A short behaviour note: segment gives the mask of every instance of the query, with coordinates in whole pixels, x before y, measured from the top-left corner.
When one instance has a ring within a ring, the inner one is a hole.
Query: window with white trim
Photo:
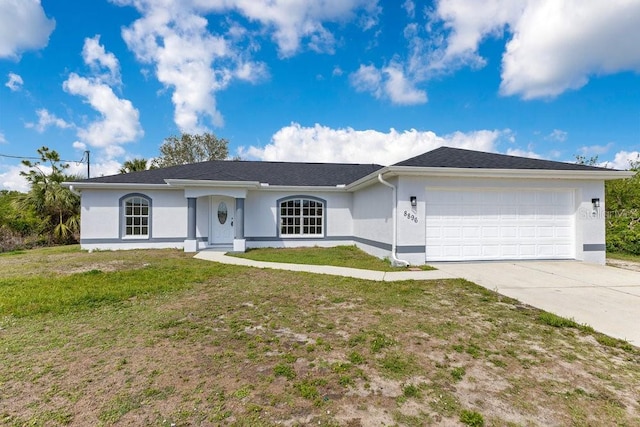
[[[286,237],[320,237],[324,236],[324,201],[305,198],[291,198],[279,202],[280,216],[280,235]]]
[[[139,196],[132,196],[123,200],[124,214],[124,231],[123,235],[126,237],[149,238],[150,205],[149,201],[147,198]]]

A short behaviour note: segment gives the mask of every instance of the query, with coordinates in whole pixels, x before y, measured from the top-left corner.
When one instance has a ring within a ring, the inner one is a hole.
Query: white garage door
[[[559,191],[486,189],[474,190],[438,190],[426,189],[426,261],[496,260],[505,259],[569,259],[575,257],[575,239],[574,224],[575,212],[573,192],[568,190]]]

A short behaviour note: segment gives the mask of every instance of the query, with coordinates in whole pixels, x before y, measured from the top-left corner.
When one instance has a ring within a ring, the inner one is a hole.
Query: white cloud
[[[83,97],[88,104],[100,114],[100,118],[85,127],[78,127],[78,136],[82,143],[103,149],[108,157],[116,157],[125,153],[120,144],[134,141],[142,136],[143,132],[139,122],[139,112],[129,100],[118,98],[110,87],[98,80],[82,77],[72,72],[63,84],[63,89],[70,94]]]
[[[503,60],[501,92],[507,95],[519,94],[526,98],[553,97],[567,90],[580,88],[586,84],[590,76],[611,74],[627,70],[640,71],[640,52],[637,47],[637,42],[640,38],[640,2],[625,0],[611,0],[606,2],[574,0],[557,1],[547,0],[529,3],[526,11],[516,24],[513,37],[507,45]]]
[[[383,95],[382,86],[382,73],[374,65],[363,65],[361,64],[358,70],[350,75],[350,81],[352,86],[359,92],[371,92],[371,94],[377,98],[379,98]]]
[[[123,31],[123,37],[140,62],[154,65],[158,80],[173,91],[174,121],[182,132],[206,132],[210,124],[219,127],[224,126],[224,120],[216,101],[215,93],[224,89],[235,79],[256,83],[269,77],[266,64],[252,60],[251,55],[261,47],[253,40],[254,35],[239,24],[228,19],[225,25],[219,26],[219,33],[211,34],[205,16],[209,14],[226,15],[236,12],[250,21],[261,25],[260,34],[268,34],[277,45],[280,56],[290,57],[304,48],[318,52],[333,53],[336,43],[334,35],[324,23],[342,23],[358,19],[363,28],[369,28],[376,24],[380,10],[376,0],[276,0],[267,2],[251,0],[165,0],[161,2],[146,0],[111,0],[117,4],[134,6],[143,16]]]
[[[415,18],[415,3],[411,0],[407,0],[402,4],[402,8],[406,11],[408,17],[411,19]]]
[[[585,156],[591,156],[595,155],[598,156],[607,153],[614,145],[613,141],[605,145],[601,145],[583,146],[578,149],[580,153]]]
[[[83,60],[91,69],[94,74],[107,84],[112,85],[121,85],[120,69],[120,65],[118,60],[114,54],[105,50],[104,46],[100,44],[100,35],[96,35],[92,38],[85,38],[82,53]],[[104,69],[108,70],[107,74],[103,73]]]
[[[19,175],[21,171],[25,171],[28,169],[21,165],[15,165],[17,166],[0,167],[0,190],[4,189],[8,190],[24,192],[28,191],[29,189],[28,183],[23,176]]]
[[[35,129],[38,133],[42,133],[50,126],[54,126],[63,129],[69,128],[73,126],[73,125],[58,117],[54,114],[50,113],[47,109],[38,109],[36,113],[38,117],[38,123],[32,123],[30,122],[25,124],[25,128],[31,128]]]
[[[640,161],[640,152],[636,151],[620,151],[615,154],[613,161],[608,162],[604,162],[599,166],[614,168],[614,169],[625,170],[629,169],[631,164]]]
[[[568,132],[559,129],[555,129],[548,135],[547,135],[545,139],[553,141],[562,142],[566,141],[568,136]]]
[[[427,102],[427,93],[416,88],[413,81],[406,75],[400,64],[396,63],[392,63],[389,65],[379,69],[372,65],[360,65],[359,69],[350,75],[350,81],[352,86],[359,92],[369,92],[378,99],[385,98],[389,99],[393,104],[402,105],[409,105],[422,104]]]
[[[513,156],[524,157],[537,159],[541,159],[544,157],[539,154],[531,150],[528,150],[516,148],[508,148],[505,154]]]
[[[336,66],[333,68],[332,75],[332,76],[337,77],[341,76],[345,73],[344,72],[340,66]]]
[[[75,73],[70,73],[67,79],[63,83],[64,92],[84,98],[84,102],[90,105],[95,111],[99,113],[99,117],[83,126],[76,126],[79,141],[75,141],[73,145],[75,149],[84,149],[88,146],[99,148],[108,159],[124,155],[124,150],[120,145],[131,142],[143,136],[143,131],[139,121],[139,112],[129,100],[118,97],[114,92],[111,86],[121,86],[119,61],[113,53],[107,51],[99,42],[100,36],[85,39],[82,54],[84,60],[94,74],[90,77],[83,77]]]
[[[272,38],[278,46],[281,56],[286,57],[291,56],[299,51],[301,43],[305,40],[311,49],[323,52],[332,52],[335,44],[333,34],[327,30],[323,23],[328,22],[335,22],[340,23],[349,21],[357,17],[360,11],[359,20],[364,31],[376,26],[381,9],[378,5],[376,0],[277,0],[268,2],[251,0],[224,0],[218,1],[200,0],[195,3],[208,5],[215,4],[219,5],[221,11],[225,9],[234,9],[252,21],[258,21],[272,31]]]
[[[19,172],[28,172],[28,168],[20,164],[11,166],[0,166],[0,189],[24,192],[29,191],[29,185],[25,178]],[[117,174],[122,164],[116,160],[110,159],[101,159],[96,162],[91,163],[90,168],[91,177],[96,177]],[[70,175],[76,175],[84,179],[87,175],[87,165],[82,163],[70,162],[69,167],[65,172]],[[45,165],[40,165],[41,169],[46,173],[50,172],[51,168]]]
[[[244,53],[233,51],[231,42],[223,37],[210,35],[207,28],[207,20],[195,12],[189,2],[182,3],[170,1],[162,5],[144,1],[136,1],[135,5],[144,16],[123,30],[123,38],[139,60],[156,66],[156,76],[161,83],[173,89],[172,101],[175,107],[174,120],[181,131],[197,133],[208,130],[208,121],[216,126],[222,126],[224,122],[222,115],[217,108],[214,93],[227,87],[233,77],[257,83],[267,74],[265,64],[245,60]],[[232,28],[231,38],[240,38],[243,34],[235,24]],[[120,0],[123,5],[131,2]]]
[[[90,164],[90,174],[92,178],[103,176],[118,174],[119,170],[122,165],[121,163],[113,159],[104,159]],[[87,163],[73,163],[69,163],[69,167],[67,170],[67,174],[77,175],[84,179],[87,175]]]
[[[436,49],[424,51],[421,55],[430,68],[450,71],[463,66],[484,66],[487,61],[479,55],[479,44],[488,37],[502,37],[506,30],[510,35],[502,61],[502,80],[499,92],[504,95],[519,95],[525,99],[554,97],[568,90],[580,88],[586,84],[591,76],[611,74],[623,71],[640,71],[640,51],[637,47],[637,42],[640,38],[640,2],[633,0],[590,1],[578,0],[495,0],[482,3],[480,8],[476,0],[440,0],[432,17],[432,26],[441,22],[445,38]]]
[[[75,141],[72,145],[74,149],[81,151],[83,151],[87,150],[87,145],[84,143],[79,141]]]
[[[427,102],[427,94],[422,90],[417,89],[411,79],[406,76],[404,71],[399,64],[393,62],[392,64],[384,68],[383,71],[387,78],[384,85],[385,92],[389,97],[392,103],[400,105],[408,105],[423,104]]]
[[[24,82],[21,76],[17,74],[10,72],[8,75],[8,80],[5,84],[5,86],[9,88],[12,91],[20,91]]]
[[[498,140],[511,131],[483,130],[465,133],[459,132],[438,137],[434,132],[412,130],[401,132],[392,129],[386,133],[373,130],[355,130],[351,128],[334,129],[317,124],[313,127],[303,127],[295,122],[285,127],[274,134],[270,144],[264,147],[250,147],[246,150],[241,150],[240,154],[267,161],[297,161],[364,163],[392,164],[426,152],[444,145],[461,148],[485,151],[496,151]]]
[[[1,131],[0,134],[0,144],[5,144],[7,142],[5,137],[3,133]]]
[[[430,67],[436,69],[444,69],[469,65],[475,67],[484,66],[486,62],[477,52],[481,41],[490,36],[501,36],[506,26],[515,22],[523,13],[528,0],[499,0],[485,1],[480,4],[475,0],[440,0],[437,5],[431,19],[442,21],[446,34],[446,39],[442,40],[443,44],[439,45],[430,60]]]
[[[18,59],[21,53],[28,50],[39,49],[45,47],[48,43],[49,37],[55,27],[55,20],[47,18],[39,0],[4,0],[0,2],[0,58],[7,58]]]

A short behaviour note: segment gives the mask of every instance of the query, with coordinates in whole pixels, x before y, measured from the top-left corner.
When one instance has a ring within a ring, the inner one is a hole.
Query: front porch
[[[245,252],[246,248],[246,242],[244,232],[246,190],[235,189],[231,190],[219,189],[193,189],[185,188],[185,196],[187,200],[187,237],[184,242],[184,252],[194,252],[204,250]]]

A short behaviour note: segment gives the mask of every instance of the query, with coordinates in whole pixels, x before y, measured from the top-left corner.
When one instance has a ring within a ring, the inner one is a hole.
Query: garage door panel
[[[500,252],[501,258],[514,259],[518,257],[519,255],[518,250],[518,246],[514,244],[510,245],[509,244],[505,244],[500,247],[501,251]]]
[[[494,239],[499,237],[500,235],[500,227],[498,226],[494,226],[490,226],[482,227],[482,237],[486,239]]]
[[[540,226],[536,227],[536,233],[535,237],[550,238],[554,237],[554,227],[552,226]]]
[[[462,237],[465,239],[477,239],[481,237],[481,233],[482,227],[474,226],[463,226],[462,229]]]
[[[555,236],[562,239],[572,237],[573,231],[571,227],[569,226],[559,226],[555,228]]]
[[[461,237],[462,231],[459,226],[457,227],[450,227],[447,226],[443,227],[443,232],[442,234],[443,238],[448,239],[458,239]]]
[[[463,248],[462,253],[463,257],[476,257],[481,256],[482,252],[482,246],[480,245],[463,245],[462,248]]]
[[[501,232],[500,234],[502,238],[513,238],[517,237],[518,233],[518,231],[517,227],[511,226],[503,226],[505,227],[500,227]]]
[[[571,258],[575,257],[574,204],[573,193],[567,190],[563,191],[519,190],[489,189],[485,190],[464,191],[427,190],[426,229],[427,261],[499,259],[536,259]]]
[[[518,246],[518,251],[519,257],[523,257],[527,258],[530,257],[534,257],[536,254],[537,245],[533,244],[521,244],[519,245]]]
[[[499,257],[501,253],[501,246],[498,244],[483,244],[482,247],[482,251],[481,253],[483,257],[493,258],[495,257]]]
[[[574,249],[573,245],[566,244],[568,245],[556,245],[557,255],[560,257],[567,258],[574,257]]]

